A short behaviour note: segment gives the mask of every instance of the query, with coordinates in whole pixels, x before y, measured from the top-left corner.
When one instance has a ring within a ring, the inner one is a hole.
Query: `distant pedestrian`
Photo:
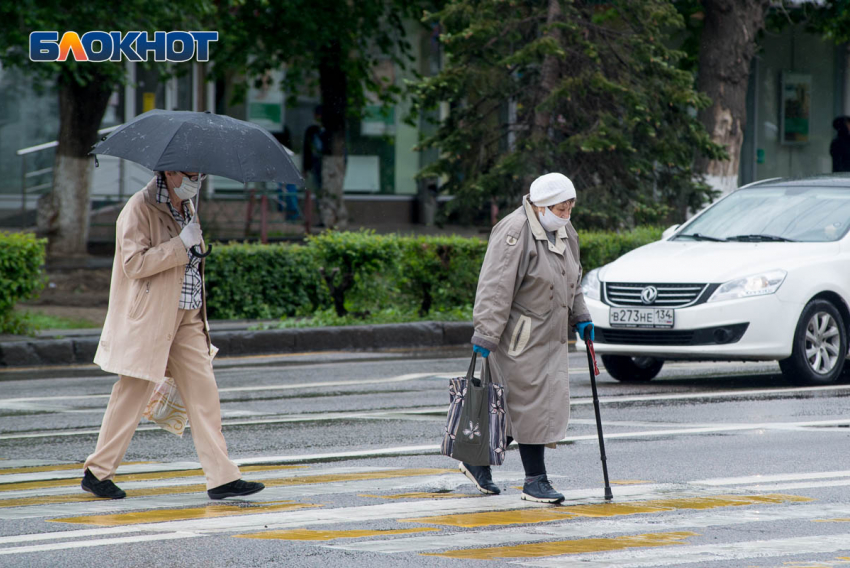
[[[834,119],[833,123],[833,127],[837,132],[837,137],[831,142],[830,151],[832,158],[832,172],[850,172],[850,116],[842,116]]]
[[[314,107],[314,123],[305,130],[303,145],[303,176],[309,189],[320,195],[322,187],[322,163],[323,157],[329,150],[329,144],[327,138],[327,133],[322,123],[322,105]]]
[[[242,481],[239,469],[229,458],[221,427],[220,399],[212,367],[212,350],[207,319],[203,279],[204,260],[190,253],[190,247],[202,245],[202,231],[195,217],[191,200],[197,193],[205,175],[193,172],[162,171],[127,202],[118,218],[116,226],[116,246],[111,283],[108,311],[94,362],[106,371],[118,374],[104,416],[95,451],[85,462],[82,488],[98,497],[118,499],[127,496],[112,480],[156,386],[167,374],[174,379],[187,411],[193,439],[205,476],[208,496],[213,499],[248,495],[263,490],[263,484]]]
[[[522,205],[493,228],[479,278],[473,313],[474,325],[473,350],[488,358],[496,381],[506,386],[508,444],[516,439],[525,472],[522,499],[551,503],[561,502],[565,497],[553,488],[548,479],[544,461],[544,449],[564,438],[569,420],[568,327],[575,326],[580,336],[592,338],[593,328],[580,286],[581,272],[577,234],[569,220],[577,196],[572,182],[563,174],[551,173],[535,179]],[[498,494],[501,490],[493,483],[490,467],[461,463],[460,469],[483,493]]]

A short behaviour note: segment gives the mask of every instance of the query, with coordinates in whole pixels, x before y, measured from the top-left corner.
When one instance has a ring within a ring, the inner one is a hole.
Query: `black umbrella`
[[[303,178],[285,149],[269,132],[259,126],[223,115],[212,114],[208,112],[170,111],[155,109],[142,114],[114,131],[104,140],[95,145],[90,154],[103,154],[131,160],[155,171],[175,171],[198,172],[226,177],[240,182],[275,182],[287,184],[303,185]]]
[[[106,138],[94,146],[90,154],[103,154],[130,160],[155,171],[196,172],[221,176],[245,183],[266,181],[287,184],[303,185],[303,178],[284,147],[266,130],[256,125],[227,116],[207,112],[171,111],[156,109],[142,114],[115,130]],[[208,256],[210,249],[205,253],[196,252],[197,247],[193,247],[193,253],[199,256]]]

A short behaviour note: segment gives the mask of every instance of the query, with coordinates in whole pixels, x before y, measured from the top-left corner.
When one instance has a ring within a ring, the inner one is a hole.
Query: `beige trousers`
[[[193,441],[206,478],[206,487],[210,489],[241,478],[238,467],[229,460],[225,441],[221,431],[220,400],[199,309],[193,310],[178,310],[167,366],[169,376],[173,377],[186,407]],[[151,381],[120,375],[112,390],[100,431],[95,452],[87,458],[85,465],[98,480],[112,479],[126,452],[156,384]]]

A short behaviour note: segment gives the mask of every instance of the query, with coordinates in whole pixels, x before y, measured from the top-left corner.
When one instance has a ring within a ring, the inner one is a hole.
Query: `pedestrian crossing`
[[[724,566],[850,566],[850,504],[821,498],[824,489],[850,484],[850,471],[804,472],[694,480],[678,483],[661,483],[650,480],[614,480],[615,501],[605,502],[601,487],[569,488],[566,479],[550,476],[567,498],[560,507],[522,501],[516,488],[522,481],[522,472],[494,467],[494,480],[506,490],[499,496],[479,495],[448,459],[428,459],[444,467],[401,467],[398,463],[359,465],[357,461],[325,463],[270,463],[254,458],[239,462],[245,479],[265,482],[266,490],[243,500],[210,501],[206,496],[202,472],[196,462],[137,462],[122,464],[115,479],[129,496],[122,500],[100,500],[79,490],[80,464],[30,460],[0,460],[0,524],[17,530],[0,532],[0,566],[28,565],[28,559],[55,552],[181,541],[198,544],[211,537],[238,539],[247,546],[304,546],[319,551],[343,551],[351,558],[397,557],[397,565],[428,566],[455,562],[459,567],[472,560],[486,560],[500,565],[533,566],[542,568],[675,566],[714,562]],[[811,555],[810,563],[787,560]]]

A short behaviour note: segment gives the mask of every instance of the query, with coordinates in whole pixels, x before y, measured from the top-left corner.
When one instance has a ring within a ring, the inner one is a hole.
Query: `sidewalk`
[[[257,330],[248,329],[264,322],[256,321],[214,321],[210,322],[212,343],[220,349],[218,357],[226,357],[330,351],[372,351],[394,348],[441,347],[469,345],[474,330],[471,322],[426,322],[336,327]],[[100,336],[101,329],[42,331],[35,337],[0,335],[0,372],[13,368],[58,365],[91,364],[95,354]]]

